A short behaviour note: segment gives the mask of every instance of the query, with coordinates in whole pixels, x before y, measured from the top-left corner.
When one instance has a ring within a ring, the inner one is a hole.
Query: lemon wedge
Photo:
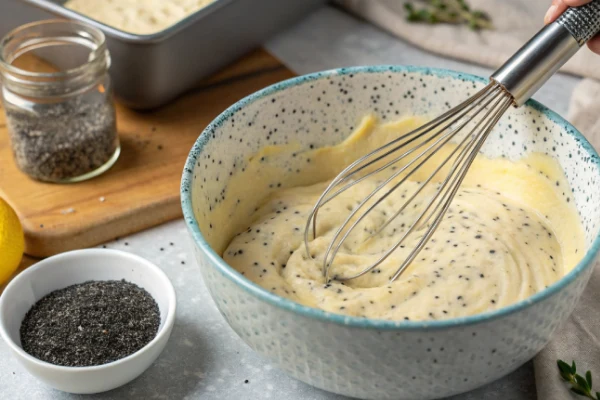
[[[22,258],[25,246],[24,235],[19,219],[13,209],[0,197],[0,286],[7,281],[18,267]]]

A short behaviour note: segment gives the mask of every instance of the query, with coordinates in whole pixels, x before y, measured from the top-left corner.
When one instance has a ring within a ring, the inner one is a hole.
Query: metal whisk
[[[408,236],[421,227],[427,228],[407,257],[389,280],[395,281],[407,268],[426,244],[442,221],[470,167],[488,136],[511,104],[519,108],[563,65],[588,41],[600,31],[600,0],[595,0],[587,5],[569,9],[556,21],[546,26],[491,76],[489,84],[475,95],[437,118],[358,159],[342,171],[330,184],[321,196],[309,215],[304,234],[304,239],[307,256],[311,257],[309,241],[311,231],[313,238],[317,238],[317,218],[319,210],[326,204],[345,191],[369,177],[387,171],[391,172],[373,191],[356,206],[335,233],[324,255],[322,269],[327,282],[330,278],[330,270],[336,256],[350,234],[366,216],[413,176],[446,144],[455,143],[454,147],[428,177],[420,182],[414,193],[406,196],[405,202],[399,205],[398,210],[371,234],[370,238],[380,233],[413,202],[448,164],[449,172],[439,183],[433,195],[417,218],[401,236],[399,240],[373,263],[352,276],[334,276],[338,280],[343,281],[357,278],[371,271],[382,263],[405,242]]]

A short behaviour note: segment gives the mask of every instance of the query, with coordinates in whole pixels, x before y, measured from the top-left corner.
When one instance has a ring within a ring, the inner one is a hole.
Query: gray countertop
[[[171,338],[165,350],[153,366],[140,377],[124,387],[102,394],[90,396],[71,395],[48,388],[31,377],[10,355],[7,346],[0,340],[0,398],[37,400],[42,399],[198,399],[213,400],[244,399],[319,400],[344,398],[315,389],[289,377],[253,352],[238,338],[218,312],[205,287],[191,251],[191,243],[182,220],[176,221],[106,244],[107,247],[130,251],[148,259],[160,266],[172,280],[177,292],[177,317]],[[267,42],[267,48],[299,74],[344,66],[374,64],[410,64],[449,68],[487,76],[492,70],[439,57],[419,50],[335,8],[327,6],[317,11],[300,23]],[[532,400],[536,399],[533,366],[529,363],[507,377],[476,391],[452,398],[452,400]],[[535,97],[563,115],[567,112],[570,95],[578,79],[570,76],[557,75]]]

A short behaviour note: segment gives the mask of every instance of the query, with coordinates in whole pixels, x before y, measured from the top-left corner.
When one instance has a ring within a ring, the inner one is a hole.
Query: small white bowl
[[[122,386],[142,374],[156,359],[165,347],[171,333],[175,318],[176,302],[175,290],[165,273],[156,266],[141,257],[121,251],[100,249],[87,249],[68,252],[51,257],[40,262],[21,273],[8,285],[0,298],[0,335],[9,346],[17,360],[34,376],[51,387],[70,393],[87,394],[103,392]],[[161,314],[161,323],[155,338],[140,350],[122,359],[102,365],[86,367],[70,367],[54,365],[35,358],[22,350],[19,332],[22,320],[27,312],[38,300],[55,290],[92,280],[122,280],[136,284],[150,293],[157,303]]]

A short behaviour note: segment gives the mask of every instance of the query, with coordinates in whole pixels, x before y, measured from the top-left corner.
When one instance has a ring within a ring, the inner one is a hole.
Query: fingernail
[[[544,22],[547,24],[551,22],[557,9],[557,7],[556,5],[552,5],[548,10],[544,18]]]

